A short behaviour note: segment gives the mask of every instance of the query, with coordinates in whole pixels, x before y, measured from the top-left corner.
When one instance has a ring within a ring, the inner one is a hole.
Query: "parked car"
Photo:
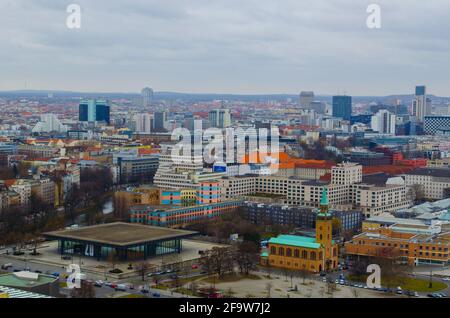
[[[320,276],[323,277],[327,275],[327,273],[323,271],[321,273],[320,271]]]
[[[94,286],[97,287],[103,287],[104,283],[103,281],[99,280],[97,281],[95,281]]]
[[[446,277],[441,280],[445,281],[450,281],[450,277]]]
[[[118,284],[117,286],[116,284],[115,290],[118,291],[123,291],[123,292],[127,291],[127,285],[125,284]]]
[[[5,263],[7,264],[3,264],[1,267],[1,269],[6,270],[8,270],[13,267],[13,264],[11,263]]]
[[[401,287],[399,285],[396,289],[396,293],[399,294],[403,294],[403,291]]]
[[[152,293],[152,297],[159,298],[161,297],[161,294],[156,292],[154,293]]]

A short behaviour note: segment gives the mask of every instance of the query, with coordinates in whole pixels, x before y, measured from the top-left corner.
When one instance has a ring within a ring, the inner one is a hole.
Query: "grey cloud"
[[[13,88],[27,79],[37,88],[115,91],[137,91],[145,85],[151,85],[157,90],[251,93],[294,92],[304,89],[313,89],[319,93],[334,93],[341,88],[352,94],[378,94],[405,93],[412,90],[415,83],[427,83],[433,93],[450,96],[448,74],[450,67],[448,61],[450,37],[450,2],[443,0],[416,1],[402,0],[357,1],[351,0],[203,0],[72,0],[68,1],[34,0],[1,0],[0,10],[5,13],[0,23],[0,90]],[[367,5],[374,1],[382,5],[382,30],[370,30],[365,26]],[[71,2],[80,4],[82,8],[82,29],[70,30],[65,27],[66,7]]]

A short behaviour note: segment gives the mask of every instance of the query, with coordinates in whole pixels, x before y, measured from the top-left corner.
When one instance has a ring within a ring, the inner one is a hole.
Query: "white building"
[[[410,172],[404,175],[405,180],[405,184],[410,187],[418,187],[418,191],[426,198],[436,200],[444,199],[446,195],[445,191],[450,189],[450,169],[446,168],[421,168]]]
[[[332,167],[332,175],[331,184],[342,185],[348,185],[361,182],[362,180],[362,165],[355,163],[341,163],[336,166]]]
[[[152,129],[153,117],[153,115],[149,113],[139,113],[141,114],[136,114],[134,117],[135,128],[135,132],[140,133],[151,133]]]
[[[379,110],[376,114],[371,117],[371,126],[372,130],[376,131],[383,134],[394,134],[395,136],[396,120],[396,115],[389,112],[389,111],[382,109],[383,110]]]
[[[43,132],[67,132],[68,128],[64,125],[61,122],[55,114],[41,114],[41,119],[32,130],[32,132],[40,133]]]

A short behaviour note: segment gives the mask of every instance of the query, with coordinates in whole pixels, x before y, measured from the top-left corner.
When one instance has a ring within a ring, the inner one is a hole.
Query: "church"
[[[261,254],[260,263],[264,266],[294,270],[304,270],[315,273],[333,270],[338,267],[338,246],[332,238],[332,217],[328,210],[328,201],[327,188],[322,193],[320,204],[320,213],[318,213],[316,221],[316,233],[315,237],[311,237],[291,235],[280,235],[274,238],[271,238],[268,242],[267,250]]]

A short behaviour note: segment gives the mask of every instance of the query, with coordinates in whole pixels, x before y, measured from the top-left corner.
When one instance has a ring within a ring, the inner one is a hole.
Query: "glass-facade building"
[[[108,101],[104,100],[83,100],[79,105],[79,121],[86,122],[105,122],[110,125],[110,107]]]
[[[351,120],[352,108],[352,97],[350,96],[333,96],[332,103],[332,113],[333,117],[337,117],[342,118],[349,121]]]

